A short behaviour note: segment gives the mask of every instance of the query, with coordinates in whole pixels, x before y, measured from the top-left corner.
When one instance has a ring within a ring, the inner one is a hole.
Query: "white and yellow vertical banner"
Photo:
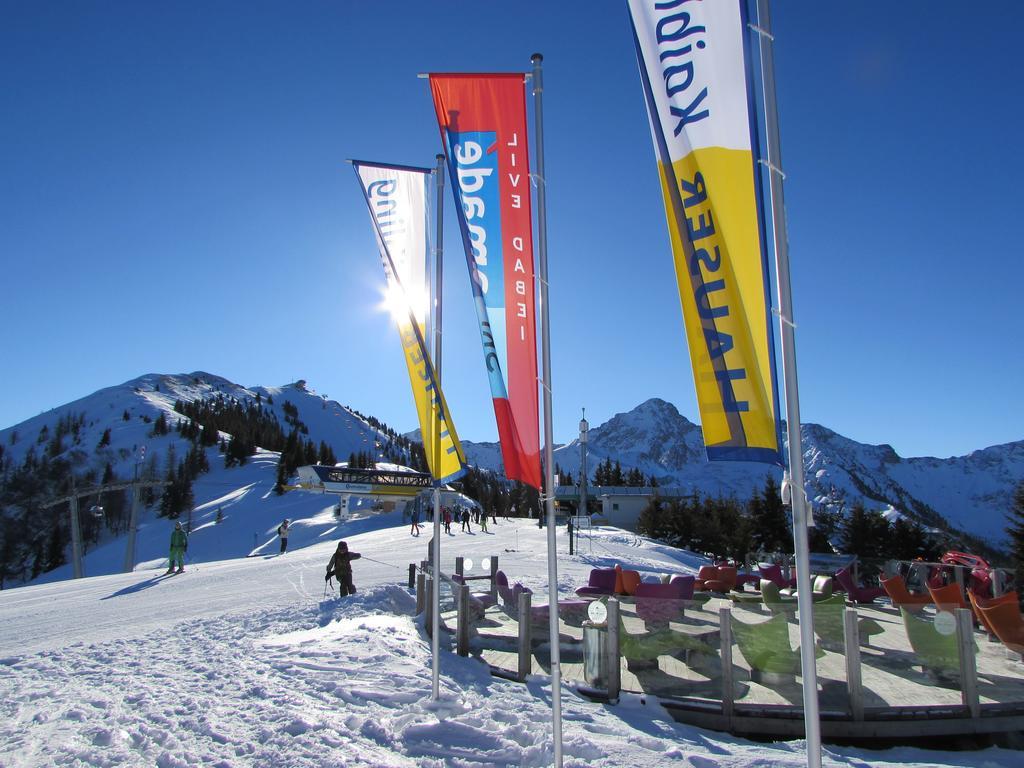
[[[770,310],[771,306],[759,170],[756,161],[758,140],[748,56],[746,7],[742,0],[628,0],[639,66],[656,154],[708,460],[760,461],[782,465],[778,395]]]
[[[387,281],[388,303],[398,327],[415,400],[427,462],[434,478],[443,484],[458,477],[465,472],[465,457],[436,375],[425,341],[423,330],[430,298],[426,277],[427,247],[427,192],[431,169],[351,161],[371,215]]]

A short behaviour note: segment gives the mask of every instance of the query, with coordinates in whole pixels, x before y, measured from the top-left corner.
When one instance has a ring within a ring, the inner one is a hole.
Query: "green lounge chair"
[[[900,611],[906,629],[909,642],[924,671],[931,672],[940,677],[948,678],[958,676],[960,670],[957,637],[955,632],[947,635],[939,632],[931,618],[925,618],[901,606]]]
[[[799,651],[794,649],[790,644],[787,616],[781,613],[775,615],[767,621],[756,624],[750,624],[733,618],[731,624],[734,638],[741,653],[751,668],[751,679],[756,682],[771,683],[789,682],[800,672],[801,664]],[[818,650],[816,655],[820,656],[824,653]]]
[[[841,594],[835,594],[828,598],[815,603],[813,609],[814,629],[820,640],[821,646],[826,649],[839,652],[845,652],[844,616],[846,608],[845,596]],[[880,634],[884,631],[881,625],[873,619],[862,617],[858,617],[858,632],[860,645],[870,645],[870,636]]]

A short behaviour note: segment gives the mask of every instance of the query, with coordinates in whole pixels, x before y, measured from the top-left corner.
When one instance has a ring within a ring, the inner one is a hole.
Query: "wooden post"
[[[416,615],[421,614],[425,609],[427,603],[424,586],[425,582],[425,575],[423,571],[419,571],[416,575],[416,586],[415,590],[416,598]]]
[[[455,574],[462,576],[464,575],[464,558],[461,556],[457,556],[455,559]]]
[[[410,563],[408,571],[408,589],[415,589],[416,573],[416,567],[415,563]]]
[[[420,592],[417,592],[417,600],[422,599],[425,613],[425,624],[428,637],[432,636],[433,622],[433,605],[432,594],[433,579],[431,575],[427,574],[422,576],[423,582],[422,598],[420,598]]]
[[[845,659],[850,713],[854,721],[859,722],[864,720],[864,696],[861,669],[861,662],[859,640],[858,614],[856,608],[846,608],[844,614],[844,627]]]
[[[1001,569],[995,568],[990,571],[990,576],[992,585],[993,597],[1000,597],[1004,592],[1003,574]]]
[[[469,587],[465,584],[459,585],[457,596],[457,653],[461,656],[468,656],[469,648],[469,632],[470,618],[469,613],[470,605],[469,601],[470,597]]]
[[[72,494],[69,501],[69,509],[72,544],[72,554],[73,578],[78,579],[83,577],[84,573],[82,555],[82,539],[79,516],[79,504],[77,495],[74,495],[74,488],[72,488]]]
[[[973,630],[973,621],[971,609],[956,609],[957,642],[959,655],[962,701],[972,718],[980,718],[980,702],[978,688],[976,660],[974,653]]]
[[[527,676],[532,673],[532,648],[531,625],[531,593],[524,590],[518,594],[518,664],[517,679],[522,682],[526,680]]]
[[[608,634],[606,647],[607,657],[607,690],[610,703],[618,703],[621,689],[621,668],[619,634],[620,630],[620,602],[614,598],[609,598],[607,605],[607,630]]]
[[[493,600],[497,601],[497,593],[496,574],[499,569],[498,564],[498,556],[492,556],[490,559],[490,594]]]
[[[960,591],[961,597],[965,597],[965,586],[964,573],[965,567],[960,565],[954,566],[955,579]]]
[[[722,715],[731,723],[734,711],[734,695],[732,649],[731,610],[730,606],[722,606],[719,610],[720,634],[720,648],[722,675]]]

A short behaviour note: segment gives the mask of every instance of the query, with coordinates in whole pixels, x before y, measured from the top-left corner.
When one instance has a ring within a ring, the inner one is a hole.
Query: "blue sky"
[[[535,50],[544,54],[555,440],[573,439],[583,405],[593,426],[654,396],[671,401],[692,421],[698,418],[654,159],[624,3],[243,3],[5,2],[0,40],[0,249],[2,260],[0,426],[9,426],[42,411],[144,373],[207,370],[243,384],[278,385],[303,377],[315,389],[403,430],[417,426],[398,339],[380,302],[383,279],[368,216],[346,157],[428,166],[441,148],[427,85],[415,75],[427,71],[525,71]],[[1018,234],[1024,161],[1018,148],[1022,119],[1019,37],[1024,5],[997,1],[970,8],[923,2],[837,4],[788,0],[774,4],[774,24],[803,418],[864,442],[892,444],[900,454],[949,456],[1024,437],[1021,287],[1024,281],[1024,249]],[[497,437],[465,269],[449,192],[446,227],[444,380],[446,394],[459,434],[475,441]]]

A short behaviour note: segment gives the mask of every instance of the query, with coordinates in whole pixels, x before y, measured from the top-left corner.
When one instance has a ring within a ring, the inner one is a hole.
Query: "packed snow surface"
[[[37,766],[293,766],[542,766],[552,764],[550,685],[542,676],[522,685],[491,677],[483,663],[442,652],[440,701],[432,702],[430,644],[414,614],[414,598],[404,584],[409,563],[424,558],[430,534],[415,537],[391,515],[379,517],[380,529],[370,530],[367,520],[338,524],[321,541],[290,552],[190,564],[183,575],[163,576],[163,567],[0,591],[0,764],[6,768]],[[677,724],[653,701],[627,696],[616,707],[589,702],[566,687],[563,697],[565,766],[690,766],[805,766],[802,741],[762,745]],[[700,559],[616,529],[599,529],[581,541],[581,554],[568,557],[564,532],[559,531],[560,589],[584,582],[591,567],[617,562],[633,564],[649,577],[662,572],[693,572]],[[480,562],[495,554],[508,574],[546,594],[546,533],[527,521],[498,521],[489,532],[443,536],[443,566],[449,570],[457,554]],[[826,766],[972,766],[979,768],[1022,765],[1021,753],[994,748],[976,752],[940,753],[907,748],[880,752],[829,747]],[[342,535],[363,558],[353,564],[357,595],[343,599],[324,594],[325,563]]]

